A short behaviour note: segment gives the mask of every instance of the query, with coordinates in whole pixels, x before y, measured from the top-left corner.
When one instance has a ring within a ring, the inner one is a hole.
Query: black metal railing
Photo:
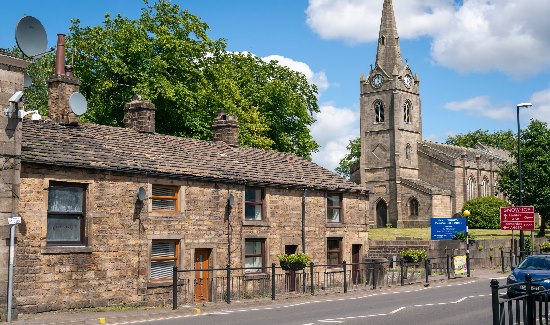
[[[179,270],[173,267],[172,300],[173,309],[177,308],[179,303],[191,303],[205,301],[224,302],[229,303],[233,300],[243,300],[253,298],[270,298],[274,300],[280,296],[305,294],[312,295],[323,292],[337,292],[346,293],[350,290],[358,290],[375,289],[386,286],[405,285],[455,277],[451,256],[429,258],[422,262],[414,263],[406,263],[402,260],[397,261],[368,259],[364,262],[352,263],[344,263],[333,265],[312,263],[302,270],[292,271],[284,271],[273,263],[271,266],[263,268],[258,273],[258,268],[216,268]],[[206,288],[207,294],[197,294]],[[202,278],[197,278],[200,272]]]
[[[544,289],[543,283],[550,281],[550,278],[532,280],[531,275],[527,274],[524,282],[502,285],[495,279],[491,280],[492,302],[492,320],[493,325],[518,324],[535,325],[538,321],[538,324],[549,324],[548,305],[550,289]],[[508,290],[512,288],[520,288],[523,293],[516,297],[510,297],[505,293],[501,293],[500,290]]]

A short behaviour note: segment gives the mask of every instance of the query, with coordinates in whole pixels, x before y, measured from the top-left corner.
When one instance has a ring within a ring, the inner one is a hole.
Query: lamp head
[[[524,102],[525,103],[521,103],[517,104],[517,107],[520,108],[528,108],[532,106],[532,103]]]
[[[469,217],[471,214],[469,210],[464,210],[462,214],[463,214],[464,217]]]

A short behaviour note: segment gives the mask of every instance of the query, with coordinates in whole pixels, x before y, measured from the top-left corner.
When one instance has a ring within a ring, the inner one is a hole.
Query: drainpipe
[[[306,245],[305,230],[305,226],[306,206],[306,197],[307,189],[304,189],[302,200],[302,252],[305,253],[306,253]]]

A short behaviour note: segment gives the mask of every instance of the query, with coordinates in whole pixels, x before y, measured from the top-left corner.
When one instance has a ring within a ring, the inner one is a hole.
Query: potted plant
[[[278,256],[281,268],[284,270],[300,270],[305,268],[309,263],[309,257],[304,253],[296,253],[292,254],[282,254]]]
[[[400,253],[401,258],[407,263],[415,263],[423,261],[427,258],[427,254],[426,250],[422,249],[406,249]]]
[[[540,251],[543,252],[550,252],[550,242],[544,242],[539,245],[540,247]]]

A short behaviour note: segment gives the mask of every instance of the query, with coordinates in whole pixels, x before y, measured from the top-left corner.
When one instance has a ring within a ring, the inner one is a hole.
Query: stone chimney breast
[[[226,143],[230,145],[239,146],[239,127],[237,119],[233,116],[228,114],[222,110],[217,116],[214,120],[212,126],[214,138],[212,139],[215,141],[221,141]]]
[[[155,114],[156,108],[154,104],[149,101],[145,100],[137,99],[125,104],[124,111],[124,123],[126,128],[130,128],[143,133],[155,133]]]

